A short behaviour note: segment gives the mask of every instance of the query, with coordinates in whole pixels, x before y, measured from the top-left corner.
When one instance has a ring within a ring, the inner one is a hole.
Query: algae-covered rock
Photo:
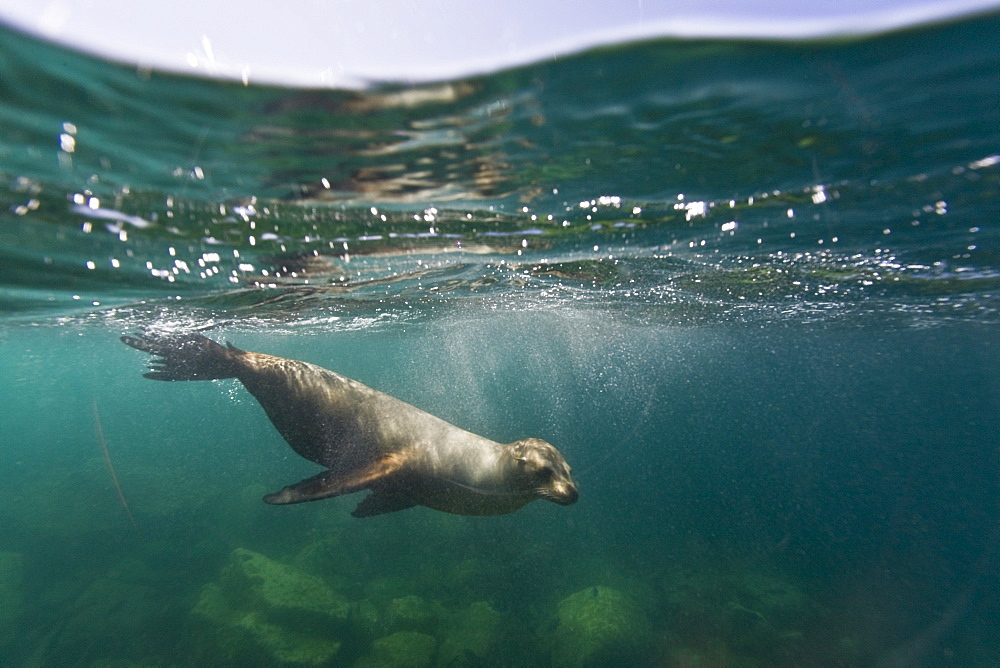
[[[271,663],[275,662],[304,665],[320,665],[332,659],[340,649],[341,644],[337,639],[303,633],[271,622],[259,611],[233,608],[220,587],[214,583],[204,586],[200,599],[192,611],[192,616],[203,619],[214,629],[207,639],[212,645],[211,653],[200,652],[205,660],[223,660],[235,663]]]
[[[801,629],[816,618],[819,609],[795,585],[776,577],[759,573],[747,572],[736,579],[726,606],[726,613],[732,646],[746,653],[771,660],[779,660],[796,654],[804,641],[804,635]]]
[[[763,663],[793,664],[805,643],[805,632],[817,619],[822,610],[791,582],[779,577],[752,571],[704,569],[687,572],[682,569],[672,573],[666,583],[663,600],[669,614],[668,625],[682,643],[700,645],[715,643],[723,643],[729,656],[741,656]]]
[[[363,599],[352,605],[351,622],[356,631],[369,638],[374,638],[385,634],[386,626],[385,613],[377,604],[369,599]]]
[[[89,570],[87,576],[51,592],[52,600],[59,610],[59,622],[32,651],[24,663],[33,665],[58,666],[71,665],[88,666],[103,660],[156,663],[177,640],[169,625],[156,622],[169,619],[180,599],[175,592],[167,592],[152,585],[145,577],[151,572],[139,559],[125,559],[107,566],[102,572]]]
[[[477,602],[464,609],[457,612],[452,616],[440,648],[437,662],[439,666],[451,666],[480,664],[490,657],[495,656],[497,647],[501,644],[503,632],[503,616],[487,602]]]
[[[360,579],[363,574],[357,560],[352,554],[348,547],[348,541],[336,535],[328,535],[308,543],[295,557],[291,563],[296,567],[307,572],[321,573],[325,576],[334,578],[345,586],[351,582]]]
[[[386,603],[394,598],[404,595],[412,591],[412,582],[408,579],[402,577],[384,576],[366,578],[363,582],[364,586],[364,593],[367,598],[380,603]]]
[[[24,559],[23,554],[16,552],[0,552],[0,647],[14,638],[23,613],[23,607]]]
[[[749,572],[745,574],[737,581],[734,599],[730,603],[730,609],[739,608],[750,611],[767,619],[774,626],[796,626],[816,614],[816,609],[799,588],[787,581],[765,574]]]
[[[391,599],[385,616],[389,632],[402,631],[415,631],[427,633],[434,633],[444,612],[443,606],[435,601],[430,601],[414,595]]]
[[[582,666],[602,664],[606,662],[628,662],[647,644],[650,632],[649,621],[636,602],[618,589],[602,586],[593,586],[578,592],[564,599],[558,604],[557,625],[551,637],[552,661],[556,666]]]
[[[232,552],[228,563],[223,570],[219,583],[229,599],[243,607],[261,611],[270,619],[298,627],[315,628],[321,630],[343,626],[350,611],[350,605],[346,598],[334,591],[321,579],[252,551],[240,548]]]
[[[403,631],[375,640],[372,644],[370,652],[354,663],[355,668],[424,668],[432,664],[436,646],[436,640],[428,635],[411,631]]]
[[[191,614],[195,637],[205,639],[205,647],[199,652],[203,659],[239,662],[317,665],[329,662],[339,651],[342,643],[339,639],[346,631],[350,603],[318,578],[249,550],[233,550],[218,582],[206,585]]]

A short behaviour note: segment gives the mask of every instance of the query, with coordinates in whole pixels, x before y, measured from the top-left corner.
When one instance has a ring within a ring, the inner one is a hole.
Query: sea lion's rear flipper
[[[179,334],[162,334],[146,333],[133,336],[122,336],[121,340],[129,346],[161,357],[151,361],[150,366],[153,370],[143,375],[150,379],[166,381],[185,380],[207,380],[238,377],[239,369],[239,356],[245,352],[231,345],[225,347],[200,334],[195,333]]]
[[[415,506],[416,502],[405,496],[383,491],[377,491],[362,500],[351,514],[355,518],[364,518],[399,511]]]
[[[263,499],[266,503],[277,505],[298,503],[334,497],[359,491],[380,480],[395,473],[403,463],[403,458],[394,453],[362,468],[346,473],[333,470],[329,470],[295,484],[287,486],[278,492],[266,495]]]

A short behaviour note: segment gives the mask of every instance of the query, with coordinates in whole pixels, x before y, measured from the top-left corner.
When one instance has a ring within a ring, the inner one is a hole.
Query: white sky
[[[183,72],[307,86],[349,86],[366,79],[408,81],[451,78],[534,61],[624,39],[671,35],[811,36],[850,32],[871,32],[1000,6],[1000,0],[697,0],[357,0],[145,0],[0,0],[0,20],[40,35],[116,59]]]

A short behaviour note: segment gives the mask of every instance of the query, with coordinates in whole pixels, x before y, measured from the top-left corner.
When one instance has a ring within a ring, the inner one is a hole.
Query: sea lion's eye
[[[539,469],[538,473],[540,478],[544,480],[550,480],[554,474],[554,470],[549,466],[544,466]]]

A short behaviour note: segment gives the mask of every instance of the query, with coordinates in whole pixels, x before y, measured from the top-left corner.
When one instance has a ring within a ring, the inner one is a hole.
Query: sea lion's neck
[[[502,474],[511,466],[506,446],[486,438],[454,428],[439,442],[429,446],[426,460],[436,475],[451,482],[486,493],[501,493],[509,491],[509,477]]]

